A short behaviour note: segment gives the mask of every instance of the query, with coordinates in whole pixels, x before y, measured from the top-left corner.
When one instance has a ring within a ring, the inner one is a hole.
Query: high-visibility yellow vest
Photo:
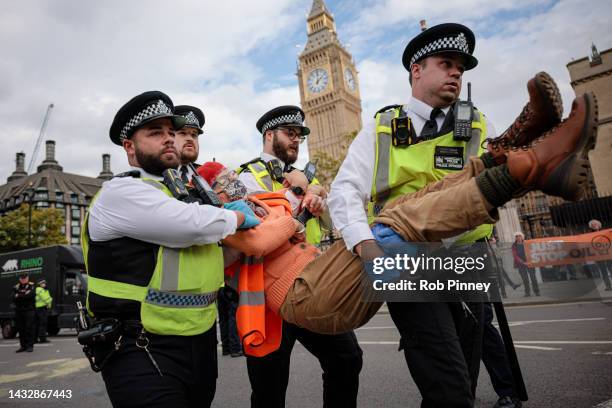
[[[452,131],[437,137],[404,147],[393,147],[391,133],[391,123],[393,119],[399,116],[401,107],[396,107],[387,111],[379,112],[376,116],[376,131],[375,162],[370,202],[368,206],[368,215],[370,222],[382,209],[385,203],[402,195],[418,191],[426,185],[441,179],[446,175],[462,169],[468,161],[470,156],[478,156],[484,152],[483,144],[487,136],[486,119],[481,112],[475,109],[472,121],[472,137],[468,142],[464,141],[454,140]],[[484,224],[457,237],[457,242],[472,242],[491,235],[493,228],[492,224]]]
[[[35,303],[35,307],[38,308],[46,307],[47,308],[51,308],[52,302],[52,298],[48,290],[39,286],[37,286],[35,290],[36,298]]]
[[[247,169],[253,174],[258,184],[262,187],[262,191],[274,192],[284,188],[282,184],[272,178],[263,160],[253,161],[246,166],[242,166],[236,170],[239,174]],[[322,236],[320,224],[318,218],[313,218],[306,222],[306,241],[314,245],[319,245],[321,241]],[[315,177],[310,184],[316,185],[320,184],[318,180]]]
[[[104,298],[132,300],[140,303],[140,319],[145,330],[151,333],[163,335],[177,335],[188,336],[200,334],[211,328],[215,322],[217,313],[215,302],[218,290],[223,284],[223,257],[221,248],[216,244],[198,245],[178,249],[158,246],[154,270],[150,271],[150,279],[140,285],[101,278],[91,269],[104,270],[104,265],[97,265],[94,269],[90,263],[90,240],[88,232],[88,212],[84,221],[81,239],[85,263],[88,273],[87,307],[90,314],[96,316],[96,308],[91,306],[90,298],[95,295]],[[156,180],[144,178],[140,180],[160,190],[172,198],[172,194],[165,185]],[[96,193],[91,205],[95,203],[98,196]],[[117,311],[117,316],[121,316],[121,311]]]

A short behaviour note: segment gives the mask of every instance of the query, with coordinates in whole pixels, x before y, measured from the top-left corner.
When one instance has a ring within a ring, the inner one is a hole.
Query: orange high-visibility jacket
[[[241,231],[223,240],[224,245],[238,249],[245,254],[239,266],[235,264],[226,269],[226,274],[231,275],[235,270],[239,270],[238,282],[239,302],[237,317],[238,333],[242,341],[245,354],[261,357],[279,349],[282,333],[282,320],[278,312],[292,283],[306,265],[319,254],[318,248],[304,243],[293,245],[288,241],[295,231],[295,225],[292,217],[290,204],[282,193],[274,192],[249,196],[249,200],[255,203],[267,212],[260,225],[252,229]]]

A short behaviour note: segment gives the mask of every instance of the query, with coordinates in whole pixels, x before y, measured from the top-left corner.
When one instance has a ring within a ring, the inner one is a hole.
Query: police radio
[[[398,117],[392,119],[391,124],[391,129],[392,143],[394,147],[403,147],[411,145],[413,142],[411,127],[411,122],[407,115],[401,107],[400,112]]]
[[[269,173],[272,179],[278,182],[282,183],[284,179],[283,175],[284,171],[284,170],[279,161],[275,159],[269,160],[271,161],[266,162],[266,166]]]
[[[474,108],[471,99],[471,83],[468,82],[468,97],[467,101],[458,100],[455,104],[454,110],[455,122],[453,136],[454,140],[463,141],[468,142],[472,136],[472,121]]]
[[[162,174],[163,178],[163,182],[165,186],[169,189],[174,197],[180,200],[183,200],[190,195],[189,194],[184,183],[181,178],[180,173],[175,169],[169,168],[164,170]]]

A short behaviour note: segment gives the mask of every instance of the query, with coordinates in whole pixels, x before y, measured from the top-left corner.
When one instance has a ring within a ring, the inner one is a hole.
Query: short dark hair
[[[413,65],[417,64],[424,68],[426,67],[426,62],[427,58],[425,58],[419,61],[414,63]],[[411,86],[412,84],[412,73],[410,69],[409,71],[409,82]]]

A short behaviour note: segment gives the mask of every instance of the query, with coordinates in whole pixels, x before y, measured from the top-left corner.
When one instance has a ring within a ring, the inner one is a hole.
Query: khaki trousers
[[[344,241],[340,240],[306,267],[292,285],[280,310],[282,317],[288,322],[318,333],[327,334],[336,334],[352,330],[366,324],[383,303],[377,302],[369,302],[364,297],[363,263],[360,257],[347,250]],[[405,195],[387,204],[375,221],[390,226],[408,242],[438,242],[442,239],[452,237],[482,224],[495,222],[496,211],[484,198],[477,186],[474,177],[484,170],[484,165],[480,159],[473,157],[463,170],[452,174],[435,183],[431,183],[417,192]]]

